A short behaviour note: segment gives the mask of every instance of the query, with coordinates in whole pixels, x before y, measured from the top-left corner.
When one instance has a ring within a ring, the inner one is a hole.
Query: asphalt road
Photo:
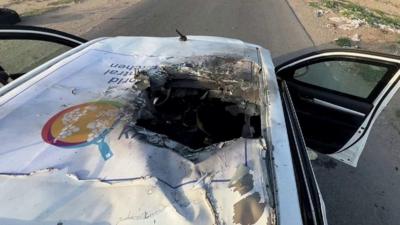
[[[141,3],[126,9],[118,15],[95,28],[84,37],[91,38],[106,36],[124,35],[147,36],[176,36],[175,29],[179,29],[183,33],[193,35],[205,35],[231,37],[258,44],[270,49],[274,57],[280,56],[313,46],[312,42],[286,2],[282,0],[172,0],[165,1],[145,0]],[[399,224],[400,216],[397,212],[400,208],[398,197],[400,193],[400,181],[399,177],[400,157],[398,153],[400,125],[399,121],[400,113],[395,103],[400,101],[400,97],[396,96],[387,109],[379,119],[376,124],[368,142],[367,148],[356,169],[352,168],[326,157],[321,157],[313,163],[327,207],[329,222],[334,225],[359,224],[373,225],[380,224]]]
[[[177,0],[160,1],[153,0],[145,0],[140,3],[132,7],[125,10],[118,15],[99,26],[93,29],[84,37],[91,38],[108,35],[112,36],[119,35],[152,36],[177,36],[176,29],[187,35],[200,35],[230,37],[261,45],[269,49],[276,56],[284,55],[293,51],[302,49],[312,46],[312,42],[291,10],[286,1],[282,0]]]

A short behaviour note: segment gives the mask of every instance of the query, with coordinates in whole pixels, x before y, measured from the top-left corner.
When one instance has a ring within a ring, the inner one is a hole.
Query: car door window
[[[378,84],[388,72],[388,68],[384,66],[373,65],[354,61],[343,61],[333,60],[331,61],[326,61],[313,64],[297,69],[294,73],[293,78],[298,81],[332,90],[362,98],[368,98]]]
[[[0,26],[0,86],[3,86],[9,83],[38,66],[63,53],[86,42],[86,40],[67,33],[62,32],[46,28],[27,26],[21,26]]]
[[[327,50],[309,54],[285,63],[276,68],[277,75],[284,80],[287,85],[308,147],[321,153],[330,155],[353,166],[357,165],[358,160],[365,145],[367,137],[371,130],[372,125],[389,100],[400,86],[400,57],[353,50]]]
[[[27,72],[51,59],[71,49],[71,47],[56,43],[52,42],[36,40],[0,40],[0,65],[3,69],[9,75],[11,79],[15,79]]]

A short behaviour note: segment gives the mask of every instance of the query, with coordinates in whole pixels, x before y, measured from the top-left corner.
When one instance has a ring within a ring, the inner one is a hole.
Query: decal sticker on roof
[[[105,141],[105,137],[119,118],[121,104],[110,101],[99,101],[95,102],[86,103],[70,107],[58,113],[49,119],[42,130],[42,139],[49,144],[64,148],[79,148],[90,145],[97,145],[103,159],[107,160],[113,156],[109,146]]]

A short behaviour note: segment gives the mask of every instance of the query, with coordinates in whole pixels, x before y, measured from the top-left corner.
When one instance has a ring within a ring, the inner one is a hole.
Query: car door
[[[276,67],[276,75],[285,82],[289,90],[304,137],[307,147],[321,153],[326,154],[355,167],[364,148],[373,124],[379,115],[399,88],[400,71],[400,57],[356,50],[339,49],[341,50],[328,50],[311,53],[289,61]]]
[[[0,79],[1,87],[17,79],[34,68],[63,53],[86,42],[87,41],[83,39],[70,34],[45,28],[26,26],[0,26]]]

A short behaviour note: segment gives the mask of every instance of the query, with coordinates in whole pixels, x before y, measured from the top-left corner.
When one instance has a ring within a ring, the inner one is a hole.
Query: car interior
[[[312,61],[307,61],[279,72],[278,76],[282,77],[286,82],[292,98],[307,146],[312,149],[325,154],[329,154],[334,153],[341,149],[351,138],[357,132],[361,132],[367,127],[360,127],[373,109],[373,102],[392,76],[397,67],[386,62],[370,61],[360,61],[360,59],[346,58],[325,58]]]

